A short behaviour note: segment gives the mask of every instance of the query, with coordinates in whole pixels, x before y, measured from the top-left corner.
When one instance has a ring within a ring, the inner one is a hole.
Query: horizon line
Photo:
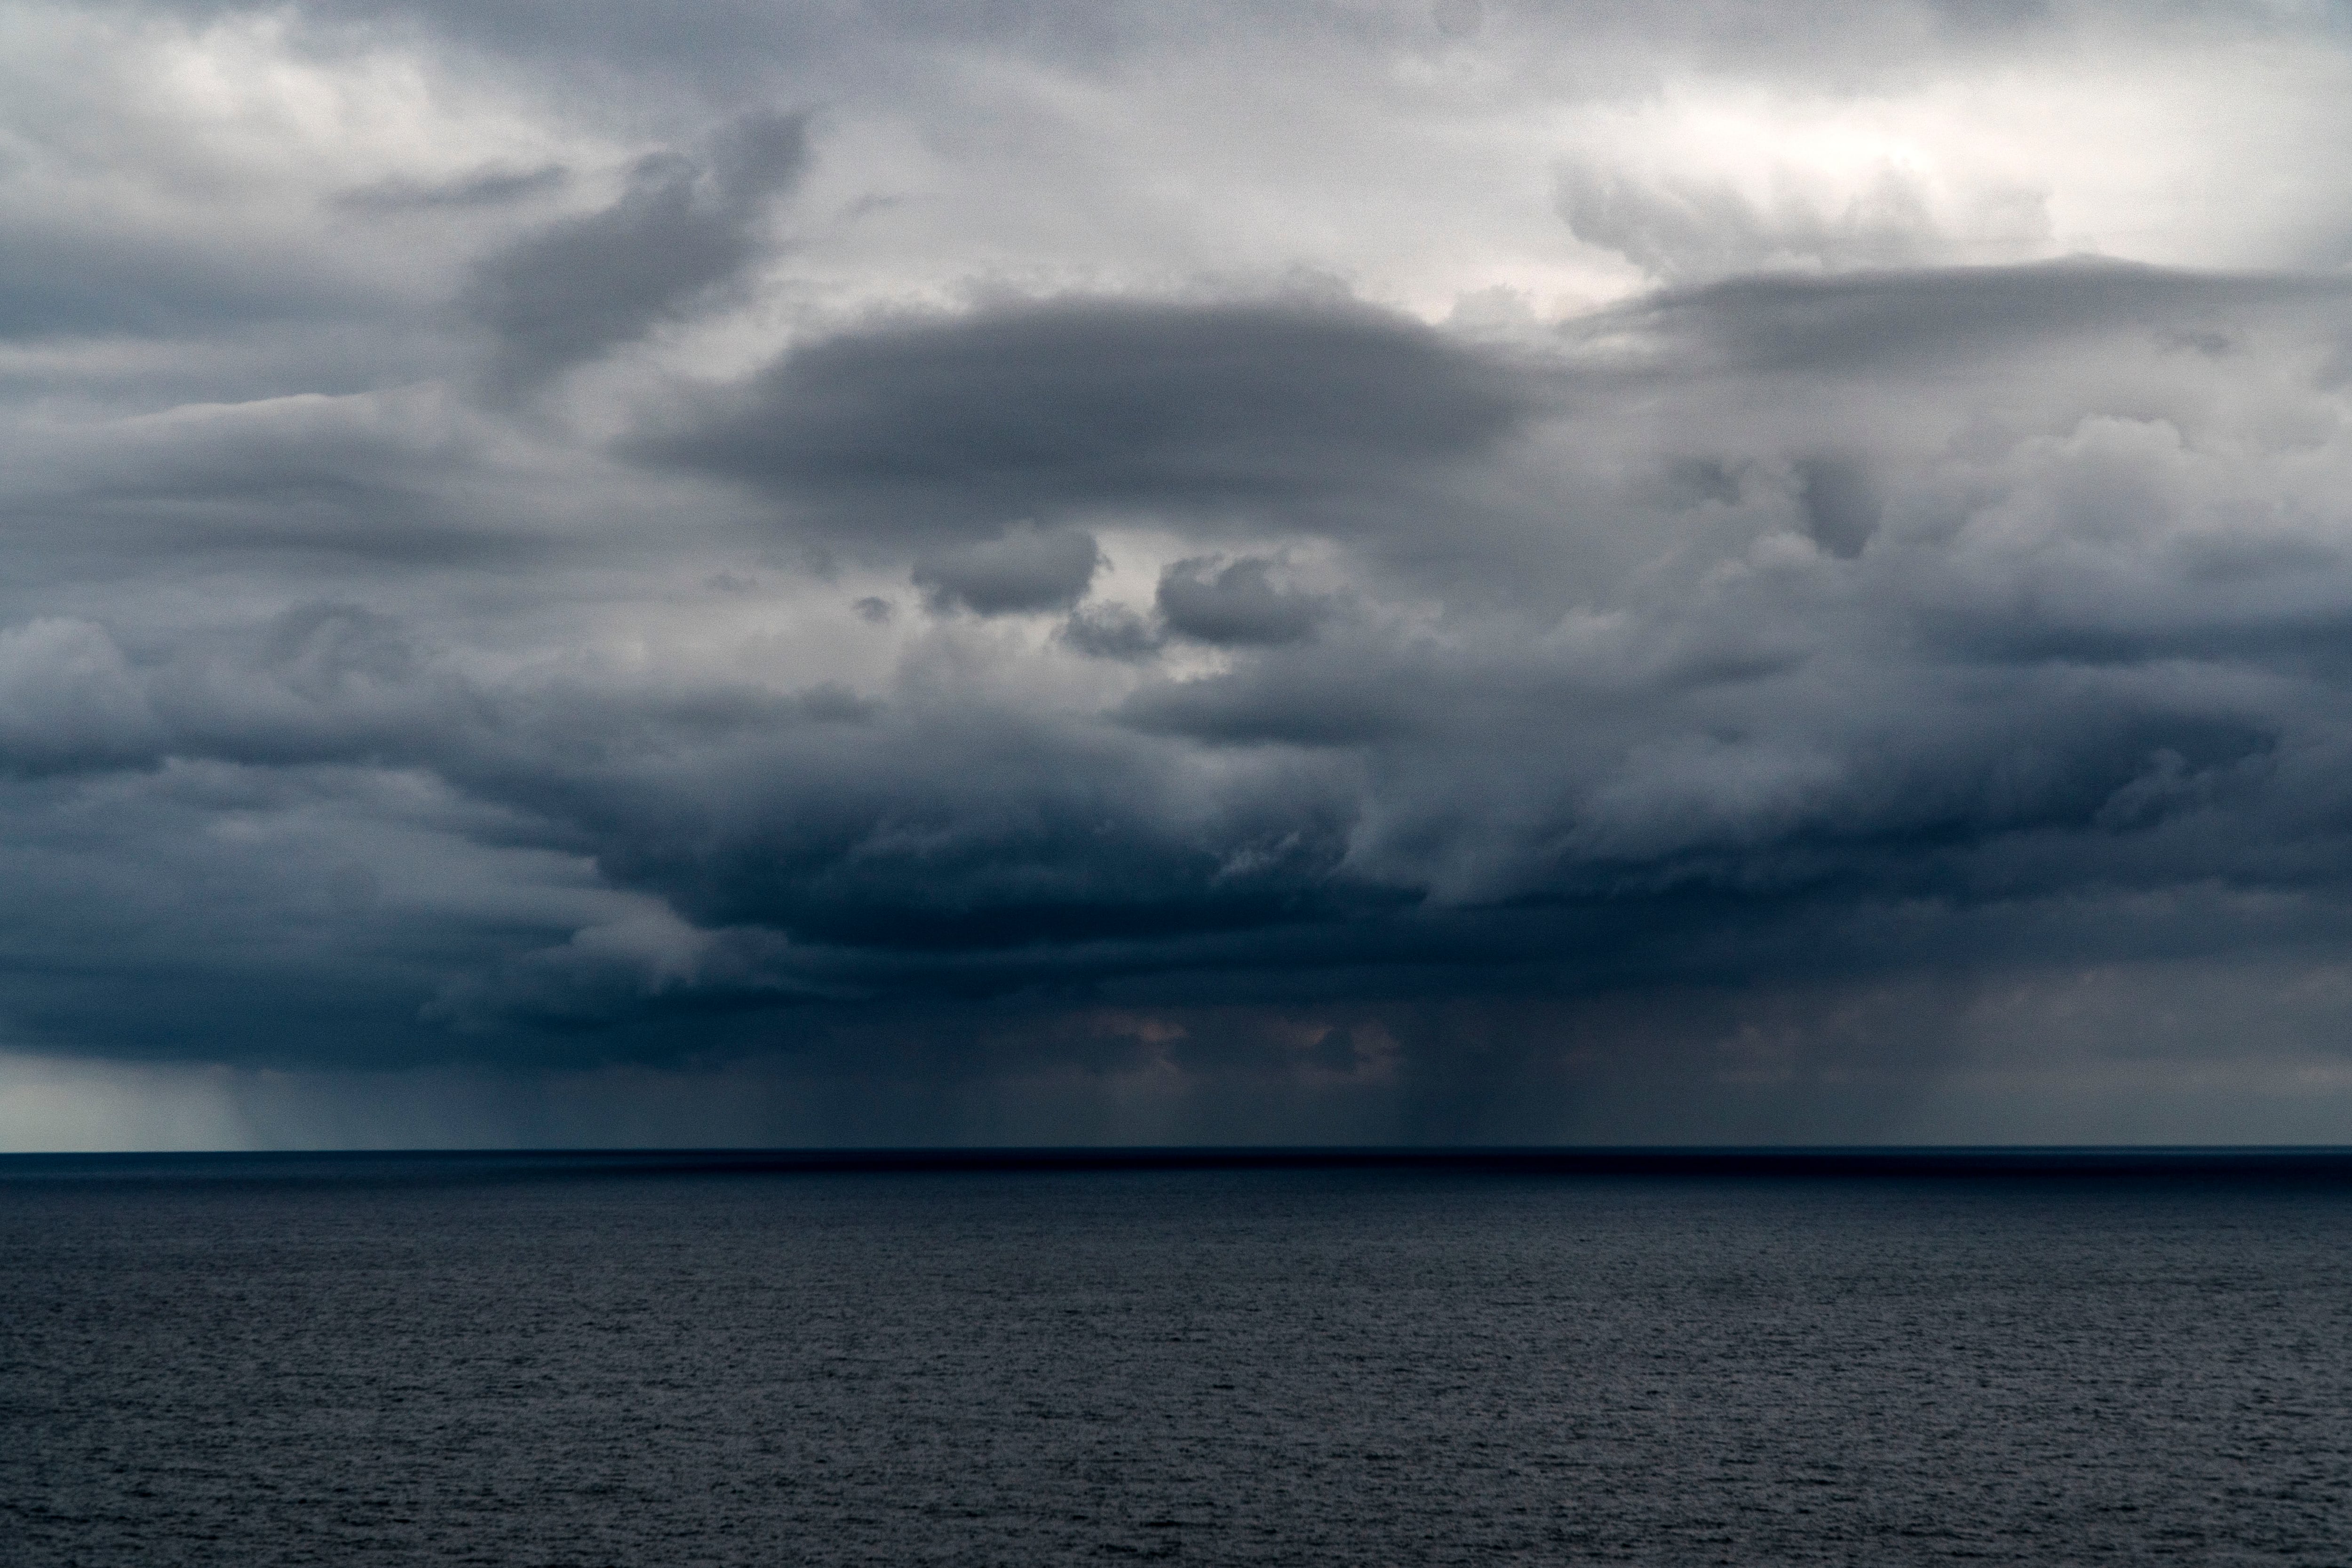
[[[1602,1175],[2255,1179],[2352,1184],[2352,1146],[2266,1144],[1709,1145],[1071,1145],[1008,1146],[434,1148],[0,1152],[0,1177],[281,1178],[361,1176],[391,1164],[451,1175],[947,1174],[1216,1171],[1373,1171],[1573,1176]]]

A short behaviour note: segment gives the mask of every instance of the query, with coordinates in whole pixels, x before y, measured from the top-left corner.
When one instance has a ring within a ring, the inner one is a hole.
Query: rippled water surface
[[[1200,1563],[2346,1563],[2352,1553],[2352,1204],[2346,1190],[2084,1183],[1649,1179],[1318,1171],[779,1175],[415,1176],[394,1162],[328,1178],[0,1180],[0,1560],[11,1563],[1046,1563],[1160,1556]]]

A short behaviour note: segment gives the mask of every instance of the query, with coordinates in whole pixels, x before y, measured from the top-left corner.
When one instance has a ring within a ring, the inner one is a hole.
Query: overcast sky
[[[2335,4],[1735,3],[939,4],[517,0],[0,5],[0,1148],[608,1142],[2352,1141],[2352,20]]]

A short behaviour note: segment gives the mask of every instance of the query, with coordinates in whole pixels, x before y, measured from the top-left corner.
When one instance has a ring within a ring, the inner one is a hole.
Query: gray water
[[[2347,1563],[2352,1549],[2352,1193],[2148,1184],[1553,1178],[1383,1172],[1200,1172],[0,1183],[0,1560],[9,1563],[1044,1563],[1162,1557],[1198,1563]]]

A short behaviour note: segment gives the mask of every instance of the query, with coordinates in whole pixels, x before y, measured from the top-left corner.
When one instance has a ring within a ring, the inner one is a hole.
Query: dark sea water
[[[635,1173],[396,1161],[121,1168],[28,1163],[0,1171],[0,1563],[1055,1563],[1166,1557],[1201,1563],[2352,1563],[2352,1188],[2330,1184],[1602,1175],[1376,1170]]]

